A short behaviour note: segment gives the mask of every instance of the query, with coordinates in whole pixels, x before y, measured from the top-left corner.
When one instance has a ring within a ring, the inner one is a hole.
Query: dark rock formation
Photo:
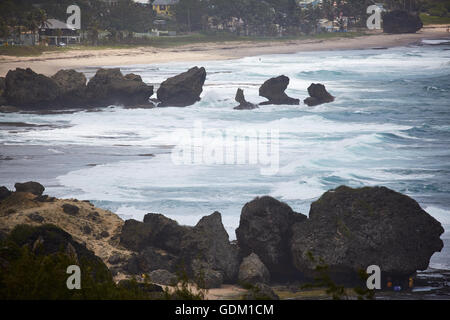
[[[251,284],[253,285],[259,283],[263,283],[268,284],[270,281],[270,275],[268,270],[265,265],[264,265],[256,254],[252,253],[252,254],[245,258],[243,260],[240,266],[239,271],[238,279],[240,284]]]
[[[88,83],[86,91],[88,101],[95,106],[101,107],[115,104],[128,106],[145,104],[149,104],[149,99],[153,93],[153,86],[147,85],[141,81],[138,81],[135,76],[124,77],[118,67],[113,69],[99,69],[94,77]]]
[[[283,75],[268,80],[259,88],[259,95],[268,99],[269,101],[261,103],[259,105],[271,105],[269,104],[278,105],[299,105],[300,102],[299,99],[295,99],[288,96],[285,92],[289,84],[289,78]]]
[[[243,296],[244,301],[245,300],[278,300],[280,299],[278,295],[274,292],[272,288],[265,284],[261,283],[258,283],[251,288],[250,288],[249,292]]]
[[[58,100],[60,96],[61,90],[56,81],[41,74],[37,74],[29,68],[25,69],[18,68],[15,70],[10,70],[7,74],[5,80],[5,91],[4,95],[10,105],[21,107],[25,109],[38,109],[53,106],[58,103]]]
[[[152,247],[147,247],[137,252],[132,258],[128,260],[125,268],[129,273],[133,274],[137,274],[148,273],[152,271],[160,269],[164,269],[173,272],[178,272],[181,266],[179,259],[179,257],[161,249],[159,249]]]
[[[4,95],[6,87],[5,79],[4,77],[0,77],[0,106],[7,104],[7,101],[5,96]]]
[[[323,84],[314,84],[314,83],[308,88],[308,91],[309,95],[311,96],[304,100],[304,103],[309,106],[314,106],[319,105],[325,103],[333,102],[335,98],[328,92]]]
[[[27,215],[30,220],[34,222],[40,223],[44,222],[44,218],[40,215],[37,213],[31,213]]]
[[[134,81],[141,82],[143,81],[141,76],[131,73],[124,76],[124,78],[128,80],[132,80]]]
[[[357,280],[359,270],[364,270],[371,265],[378,265],[384,274],[395,276],[408,276],[419,270],[425,270],[428,266],[431,256],[442,249],[443,243],[440,236],[444,231],[439,222],[424,211],[413,199],[384,187],[369,187],[357,189],[342,186],[334,190],[328,191],[318,200],[312,204],[308,220],[297,224],[293,227],[292,250],[293,261],[298,270],[310,276],[314,274],[313,270],[316,264],[308,257],[310,253],[316,259],[321,258],[330,269],[331,276],[342,282]]]
[[[235,99],[239,104],[240,105],[234,108],[236,110],[250,110],[258,108],[258,106],[247,101],[246,101],[243,90],[239,88],[236,93],[236,95]]]
[[[158,105],[161,107],[170,106],[183,107],[191,105],[200,100],[200,95],[203,91],[203,87],[206,77],[206,72],[205,68],[193,67],[187,71],[176,76],[169,78],[163,82],[161,84],[157,92],[157,99],[162,102]]]
[[[162,269],[157,269],[159,270],[152,271],[149,275],[151,282],[163,285],[173,285],[177,283],[177,276],[174,274],[166,270]]]
[[[60,87],[59,106],[64,107],[86,107],[87,102],[86,95],[86,78],[84,74],[73,70],[61,70],[51,77],[56,83]]]
[[[383,31],[386,33],[400,34],[401,33],[415,33],[420,30],[424,26],[419,16],[416,14],[401,10],[396,10],[392,11],[383,13]]]
[[[65,204],[61,207],[63,208],[63,212],[70,215],[77,215],[79,212],[79,208],[77,206],[69,204]]]
[[[179,244],[181,248],[182,257],[184,261],[192,263],[196,259],[202,261],[207,269],[219,271],[223,273],[224,282],[233,282],[236,280],[239,266],[238,257],[238,252],[235,247],[230,244],[228,235],[222,223],[221,215],[218,211],[214,213],[201,219],[193,229],[184,236]]]
[[[288,205],[277,200],[271,197],[265,196],[266,197],[257,198],[245,205],[242,209],[239,226],[236,231],[236,234],[242,256],[247,256],[255,252],[268,269],[273,280],[284,280],[296,276],[297,272],[293,266],[290,252],[291,228],[294,223],[303,221],[308,218],[301,214],[294,212]]]
[[[15,186],[16,192],[24,192],[31,193],[37,196],[41,196],[45,190],[44,186],[37,182],[29,181],[30,182],[20,183],[16,183]]]
[[[0,189],[0,201],[2,201],[2,200],[7,198],[8,197],[13,193],[5,187],[3,186],[1,186]]]
[[[195,259],[190,266],[191,269],[189,274],[197,284],[200,288],[209,289],[216,288],[220,288],[224,281],[224,275],[222,271],[215,270],[211,268],[209,264],[204,261]]]

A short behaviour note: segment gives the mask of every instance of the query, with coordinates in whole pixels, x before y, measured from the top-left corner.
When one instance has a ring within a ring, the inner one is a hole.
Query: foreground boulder
[[[328,266],[332,277],[341,282],[357,281],[359,270],[364,270],[371,265],[378,265],[384,275],[396,277],[408,276],[419,270],[427,269],[431,256],[442,249],[443,243],[440,236],[444,231],[440,223],[423,210],[415,200],[384,187],[370,187],[355,189],[343,186],[327,192],[318,200],[312,204],[308,220],[297,224],[293,227],[292,250],[293,261],[298,270],[308,275],[313,276],[318,259],[322,259],[322,263]]]
[[[78,107],[83,106],[87,103],[86,92],[86,78],[84,74],[80,72],[73,70],[61,70],[51,77],[58,85],[60,89],[59,105],[63,107]]]
[[[423,26],[423,24],[419,16],[419,15],[411,13],[406,11],[400,10],[395,10],[389,12],[383,13],[383,31],[386,33],[400,34],[401,33],[415,33],[420,30]]]
[[[294,212],[288,205],[266,195],[265,197],[257,198],[245,205],[242,209],[239,226],[236,230],[236,234],[240,249],[241,255],[245,257],[253,253],[257,255],[269,270],[272,279],[277,280],[286,280],[296,276],[298,273],[293,266],[290,252],[291,228],[294,223],[304,221],[308,218],[301,214]]]
[[[157,92],[157,97],[160,102],[162,102],[158,105],[162,107],[169,106],[183,107],[191,105],[200,100],[200,95],[203,91],[203,87],[206,77],[206,72],[205,68],[194,67],[185,72],[170,78],[162,82]]]
[[[236,110],[250,110],[258,108],[258,106],[247,101],[246,101],[243,90],[239,88],[236,93],[235,99],[239,104],[240,105],[234,108]]]
[[[25,109],[38,109],[56,105],[60,96],[61,90],[56,81],[41,74],[37,74],[29,68],[25,69],[18,68],[15,70],[10,70],[7,74],[5,80],[5,91],[4,95],[7,101],[11,105],[21,107]]]
[[[45,190],[45,187],[41,184],[37,182],[29,181],[30,182],[20,183],[16,183],[15,186],[16,192],[24,192],[31,193],[37,196],[41,196]]]
[[[149,104],[149,99],[153,93],[153,87],[146,84],[134,76],[123,76],[119,68],[115,68],[111,69],[99,69],[94,76],[89,82],[86,90],[87,100],[95,106],[102,107],[113,105],[115,104],[128,106],[143,105]]]
[[[202,273],[201,269],[213,271],[218,271],[222,273],[224,282],[232,283],[236,280],[239,266],[238,257],[238,252],[234,246],[230,243],[228,234],[223,226],[220,212],[215,212],[212,214],[202,218],[192,230],[185,235],[179,244],[181,248],[182,256],[183,260],[191,266],[193,274]]]
[[[311,96],[304,100],[305,105],[312,106],[320,105],[320,104],[333,102],[335,98],[328,92],[323,84],[316,84],[312,83],[308,89],[308,93]]]
[[[244,284],[252,284],[263,283],[268,284],[270,281],[270,274],[268,270],[265,265],[264,265],[256,254],[252,253],[252,254],[245,258],[243,260],[240,266],[239,271],[238,277],[239,283]]]
[[[1,186],[0,189],[0,200],[1,202],[4,198],[5,199],[11,195],[13,193],[10,190],[3,186]]]
[[[295,99],[288,96],[285,92],[289,84],[290,79],[286,76],[282,75],[281,76],[267,80],[259,89],[259,95],[268,99],[269,101],[261,103],[260,105],[299,105],[300,102],[299,99]]]
[[[0,106],[7,104],[7,101],[5,96],[4,95],[6,87],[5,79],[4,77],[0,77]]]

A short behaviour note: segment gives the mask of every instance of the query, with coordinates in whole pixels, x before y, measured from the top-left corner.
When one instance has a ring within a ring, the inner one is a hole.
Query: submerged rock
[[[291,228],[294,223],[304,221],[308,218],[301,214],[294,212],[288,205],[266,195],[265,197],[257,198],[245,205],[242,209],[239,226],[236,230],[236,234],[242,257],[254,253],[258,256],[268,269],[273,280],[285,280],[294,277],[298,274],[293,265],[290,253],[290,244],[292,232]]]
[[[250,110],[258,108],[258,106],[247,101],[246,101],[243,90],[239,88],[236,93],[236,95],[235,99],[239,104],[240,105],[234,108],[236,110]]]
[[[157,106],[163,107],[170,106],[183,107],[191,105],[200,100],[200,95],[203,91],[203,87],[206,77],[206,72],[205,68],[194,67],[185,72],[170,78],[162,82],[157,92],[157,99],[162,102]]]
[[[20,183],[16,183],[15,186],[16,192],[24,192],[31,193],[37,196],[41,196],[45,190],[44,186],[37,182],[29,181],[30,182]]]
[[[239,283],[243,284],[247,284],[266,283],[264,284],[270,283],[270,274],[268,270],[265,265],[264,265],[256,254],[252,253],[247,257],[244,258],[239,268],[239,273],[238,277]]]
[[[88,101],[95,106],[99,107],[113,105],[115,104],[128,106],[139,105],[144,105],[149,103],[149,99],[153,93],[153,86],[148,85],[134,77],[124,77],[118,67],[113,69],[99,69],[93,78],[88,82],[86,92]]]
[[[333,102],[335,98],[327,91],[324,85],[320,83],[316,84],[312,83],[308,89],[308,93],[311,96],[304,100],[304,103],[309,106],[313,106],[320,105],[320,104]]]
[[[278,105],[299,105],[300,102],[299,99],[295,99],[288,96],[285,92],[289,84],[290,79],[286,76],[282,75],[281,76],[267,80],[259,89],[259,95],[268,99],[269,101],[261,103],[260,105],[271,105],[269,104]]]
[[[298,270],[313,277],[316,262],[311,261],[310,254],[315,260],[322,259],[324,264],[328,266],[332,277],[342,282],[358,280],[358,270],[364,270],[371,265],[376,265],[380,267],[383,274],[398,276],[408,276],[419,270],[427,269],[431,256],[442,249],[443,243],[440,236],[444,231],[440,223],[423,210],[416,201],[405,195],[396,192],[384,187],[369,187],[356,189],[343,186],[334,190],[328,191],[318,200],[312,204],[308,220],[294,225],[291,250],[294,263]]]
[[[394,10],[392,11],[383,13],[383,31],[386,33],[392,33],[396,34],[405,33],[415,33],[420,30],[424,26],[418,14],[416,14],[401,10]]]
[[[7,74],[5,80],[5,91],[4,95],[8,103],[13,106],[17,106],[26,109],[36,109],[50,107],[58,104],[58,99],[60,98],[61,90],[56,81],[41,74],[38,74],[29,68],[25,69],[18,68],[15,70],[10,70]]]

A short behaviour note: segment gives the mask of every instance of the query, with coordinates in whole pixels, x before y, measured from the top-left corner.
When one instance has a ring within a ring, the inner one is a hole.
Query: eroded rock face
[[[206,77],[206,72],[205,68],[194,67],[185,72],[170,78],[162,82],[157,92],[157,99],[162,102],[158,106],[163,107],[170,106],[183,107],[191,105],[200,100],[200,95],[203,91],[203,87]]]
[[[4,95],[10,105],[21,107],[25,109],[36,109],[50,107],[58,104],[58,100],[60,96],[61,90],[56,81],[41,74],[38,74],[29,68],[25,69],[18,68],[15,70],[10,70],[7,74],[5,80],[5,90]]]
[[[247,257],[244,258],[239,268],[239,273],[238,277],[239,283],[244,284],[251,284],[253,285],[259,283],[263,283],[267,284],[270,283],[270,274],[268,270],[265,265],[264,265],[256,254],[252,253]]]
[[[389,12],[383,13],[383,31],[386,33],[392,33],[396,34],[405,33],[415,33],[420,30],[424,26],[420,18],[417,14],[410,13],[406,11],[400,10],[395,10]]]
[[[159,270],[152,271],[149,275],[150,279],[151,282],[163,285],[173,285],[177,283],[177,276],[174,274],[168,271],[163,269],[159,269]]]
[[[37,196],[41,196],[45,190],[44,186],[37,182],[29,181],[30,182],[20,183],[16,183],[15,186],[16,192],[24,192],[31,193]]]
[[[87,101],[86,96],[86,78],[84,74],[73,70],[61,70],[51,77],[57,84],[61,88],[59,100],[62,107],[77,107],[86,106]]]
[[[304,100],[304,103],[309,106],[313,106],[320,105],[320,104],[333,102],[335,98],[327,91],[324,85],[320,83],[316,84],[312,83],[308,89],[308,93],[311,96]]]
[[[137,79],[135,75],[126,77],[123,76],[119,68],[115,68],[113,69],[99,69],[96,74],[88,83],[86,91],[87,100],[92,104],[99,107],[113,105],[113,104],[129,106],[138,105],[144,105],[149,103],[149,99],[153,93],[153,86],[150,86]]]
[[[236,231],[236,234],[242,256],[247,256],[255,252],[268,269],[273,280],[283,280],[295,277],[298,272],[294,268],[290,254],[291,228],[294,223],[306,221],[307,217],[301,214],[294,212],[288,205],[266,195],[265,197],[257,198],[245,205],[242,209],[239,226]]]
[[[299,271],[312,276],[315,263],[308,258],[310,252],[316,260],[321,257],[324,264],[328,265],[334,278],[343,282],[356,280],[359,270],[364,270],[371,265],[378,265],[384,274],[399,276],[408,276],[419,270],[427,269],[432,254],[442,249],[443,243],[440,236],[444,231],[440,223],[423,210],[417,202],[405,195],[396,192],[384,187],[369,187],[358,189],[352,189],[344,186],[327,192],[318,200],[312,204],[308,221],[294,225],[291,249],[294,263]]]
[[[267,80],[259,89],[259,95],[268,99],[269,101],[261,103],[260,105],[271,105],[269,104],[278,105],[299,105],[300,102],[299,99],[295,99],[288,96],[285,92],[289,84],[290,79],[286,76],[282,75],[281,76]]]
[[[5,199],[10,196],[12,192],[10,190],[3,186],[1,186],[0,189],[0,200],[1,202],[4,198]]]
[[[236,281],[239,266],[238,257],[238,252],[235,247],[229,241],[229,237],[222,223],[221,213],[215,211],[214,213],[201,219],[193,229],[184,236],[179,244],[181,247],[182,258],[187,262],[189,261],[191,265],[196,260],[203,261],[207,269],[218,271],[223,273],[224,281],[230,283]]]
[[[239,88],[236,93],[235,99],[239,104],[240,105],[234,108],[236,110],[250,110],[258,108],[258,106],[247,101],[246,101],[243,90]]]

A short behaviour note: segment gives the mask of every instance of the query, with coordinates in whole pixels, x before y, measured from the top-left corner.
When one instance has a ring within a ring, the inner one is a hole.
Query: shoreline
[[[217,60],[230,60],[253,56],[276,54],[288,54],[300,52],[346,50],[381,49],[405,46],[419,42],[424,39],[437,38],[450,38],[450,34],[446,30],[446,25],[440,26],[428,26],[415,34],[385,34],[378,32],[371,34],[349,38],[340,37],[329,39],[290,40],[280,41],[236,41],[201,43],[177,46],[168,48],[147,47],[141,47],[122,49],[105,49],[71,50],[63,52],[46,52],[37,57],[26,57],[0,56],[0,76],[5,76],[9,70],[17,68],[30,68],[39,73],[49,76],[54,74],[61,69],[77,69],[90,67],[119,66],[176,62],[193,62]]]

